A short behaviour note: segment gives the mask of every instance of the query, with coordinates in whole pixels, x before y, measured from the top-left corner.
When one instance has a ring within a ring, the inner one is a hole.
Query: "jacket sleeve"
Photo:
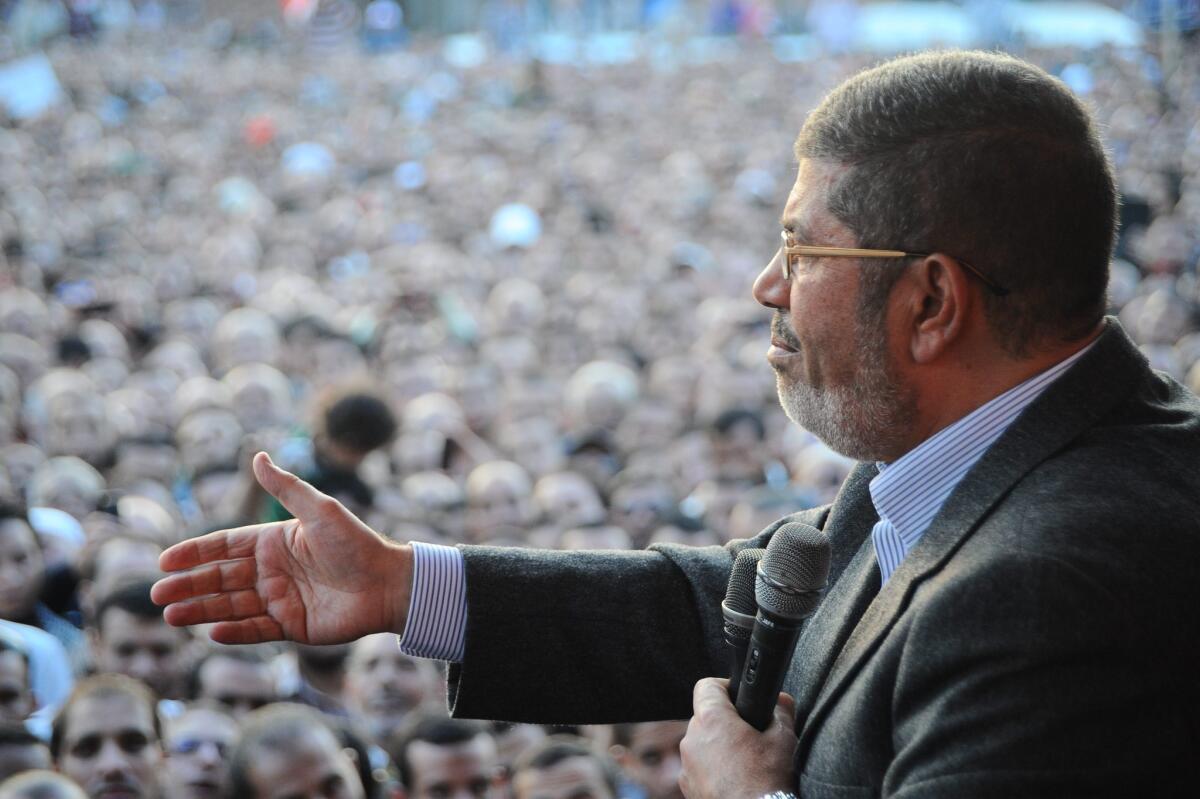
[[[466,570],[468,612],[464,660],[449,667],[448,700],[453,716],[542,723],[610,723],[691,717],[691,692],[696,681],[707,676],[728,676],[729,664],[722,638],[720,609],[733,559],[741,548],[764,546],[778,527],[789,520],[821,526],[828,508],[817,508],[779,520],[754,538],[719,547],[657,546],[645,551],[570,552],[462,546]]]

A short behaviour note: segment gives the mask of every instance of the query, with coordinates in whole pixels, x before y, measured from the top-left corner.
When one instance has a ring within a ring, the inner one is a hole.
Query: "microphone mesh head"
[[[756,600],[759,607],[782,616],[793,618],[806,616],[813,611],[820,600],[820,594],[828,578],[830,555],[828,538],[816,528],[800,523],[788,523],[779,528],[773,536],[759,565],[759,578],[756,583]]]
[[[747,549],[740,551],[734,562],[728,584],[725,602],[731,610],[752,616],[757,612],[755,593],[755,584],[757,567],[765,552],[763,549]]]

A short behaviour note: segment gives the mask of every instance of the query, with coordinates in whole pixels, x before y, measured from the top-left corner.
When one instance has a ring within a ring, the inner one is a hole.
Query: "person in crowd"
[[[48,744],[42,739],[32,733],[25,725],[6,721],[0,723],[0,781],[27,771],[52,768],[52,761]]]
[[[245,718],[240,738],[229,757],[229,794],[246,799],[280,799],[293,796],[321,796],[330,799],[364,799],[365,791],[354,764],[337,737],[318,712],[305,706],[283,703],[254,711]]]
[[[687,721],[655,721],[614,725],[611,752],[626,775],[644,790],[646,799],[682,799],[679,783],[682,765],[679,747],[687,731]]]
[[[75,783],[61,774],[47,770],[33,770],[9,778],[0,783],[0,799],[88,799],[87,794]]]
[[[189,694],[191,698],[213,702],[225,708],[240,722],[251,712],[283,699],[269,654],[259,647],[222,647],[211,649],[196,661],[192,669]]]
[[[95,667],[100,672],[125,674],[148,685],[163,699],[179,698],[184,687],[190,634],[168,625],[163,619],[162,608],[149,599],[154,579],[131,575],[100,598],[96,608],[94,625],[89,630]]]
[[[389,742],[387,748],[400,774],[402,784],[409,799],[432,799],[449,796],[462,796],[477,799],[501,799],[503,788],[503,777],[498,768],[496,743],[483,726],[477,723],[431,715],[418,715],[410,718],[403,729]]]
[[[608,758],[589,747],[586,741],[562,736],[554,736],[528,750],[516,761],[511,778],[514,799],[619,799],[619,777],[616,765]]]
[[[352,644],[346,665],[345,692],[346,705],[353,719],[362,724],[379,744],[386,741],[397,730],[408,715],[424,707],[440,701],[441,677],[436,665],[431,661],[411,657],[402,653],[394,635],[382,633],[361,638]]]
[[[31,685],[30,656],[22,641],[6,631],[0,631],[0,720],[10,723],[22,723],[34,712],[35,704]]]
[[[91,799],[123,796],[132,799],[161,799],[160,782],[164,753],[155,696],[145,685],[123,674],[101,674],[81,680],[55,720],[50,743],[51,753],[58,771],[76,782]]]
[[[164,741],[166,756],[162,777],[163,799],[221,799],[224,795],[229,758],[239,734],[239,724],[224,706],[210,701],[200,701],[189,704],[181,714],[166,723]]]

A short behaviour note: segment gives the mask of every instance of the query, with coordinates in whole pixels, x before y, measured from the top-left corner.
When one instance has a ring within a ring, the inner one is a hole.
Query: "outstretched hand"
[[[403,632],[411,590],[413,563],[411,547],[390,542],[371,530],[340,503],[272,463],[264,452],[253,458],[254,477],[296,518],[285,521],[223,530],[186,541],[167,549],[160,557],[160,567],[171,574],[156,583],[151,594],[153,601],[166,606],[163,618],[176,627],[217,621],[210,634],[213,640],[228,644],[245,644],[284,639],[311,644],[331,644],[354,640],[372,632]]]

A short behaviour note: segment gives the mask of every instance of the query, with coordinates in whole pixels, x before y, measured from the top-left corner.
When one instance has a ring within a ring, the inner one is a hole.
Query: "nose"
[[[754,282],[752,292],[754,298],[760,305],[777,310],[789,308],[790,285],[783,277],[781,267],[782,252],[777,250],[774,256],[760,273]]]
[[[97,762],[97,767],[101,774],[110,780],[126,774],[129,768],[128,758],[114,740],[106,740],[102,746]]]

